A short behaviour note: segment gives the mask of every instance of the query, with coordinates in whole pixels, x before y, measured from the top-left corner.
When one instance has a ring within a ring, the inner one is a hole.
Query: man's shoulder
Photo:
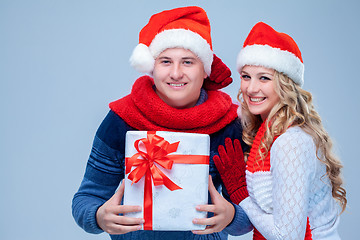
[[[111,147],[115,149],[120,149],[124,148],[125,142],[125,135],[128,130],[131,130],[131,127],[118,115],[114,112],[115,111],[110,110],[102,122],[96,133],[97,137],[99,138]]]

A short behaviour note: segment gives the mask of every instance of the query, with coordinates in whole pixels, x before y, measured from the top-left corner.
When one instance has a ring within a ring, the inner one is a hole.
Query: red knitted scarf
[[[263,160],[261,160],[261,156],[259,154],[259,150],[261,142],[265,140],[263,140],[266,130],[265,125],[265,120],[261,125],[254,139],[249,155],[247,162],[247,170],[253,173],[255,172],[262,171],[270,171],[270,151],[267,153]],[[307,218],[307,224],[305,236],[304,240],[311,240],[312,236],[309,222],[309,218]],[[266,240],[256,228],[254,226],[254,230],[253,239],[256,240]],[[265,153],[265,149],[261,149],[261,153]],[[279,137],[275,136],[273,142]]]
[[[118,115],[129,125],[134,128],[140,130],[173,131],[212,134],[219,131],[231,122],[237,117],[237,105],[232,103],[230,96],[223,92],[219,91],[208,91],[208,99],[203,103],[194,107],[186,109],[177,109],[170,106],[160,99],[153,88],[153,80],[148,76],[143,76],[136,80],[132,88],[131,94],[109,104],[110,108]]]

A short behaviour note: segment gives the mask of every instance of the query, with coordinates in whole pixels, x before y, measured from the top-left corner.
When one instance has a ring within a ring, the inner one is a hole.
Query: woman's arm
[[[314,171],[315,164],[313,162],[315,151],[312,139],[298,128],[289,130],[278,138],[273,145],[270,153],[272,181],[272,196],[267,196],[272,198],[273,211],[267,212],[260,208],[252,194],[239,204],[245,211],[253,224],[266,239],[304,239],[307,222],[310,185],[312,180],[311,176]]]

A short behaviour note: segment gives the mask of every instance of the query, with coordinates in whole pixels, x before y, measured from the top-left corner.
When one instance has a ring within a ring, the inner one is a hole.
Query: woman
[[[226,139],[225,147],[219,146],[219,156],[213,158],[233,202],[240,205],[247,214],[254,227],[254,239],[340,239],[337,230],[339,220],[340,210],[344,211],[347,203],[345,190],[342,186],[342,180],[340,176],[341,164],[332,152],[332,145],[329,135],[323,128],[319,114],[314,109],[311,94],[301,88],[304,81],[304,66],[300,51],[294,40],[286,34],[278,32],[265,23],[260,22],[253,27],[246,40],[237,60],[237,67],[241,77],[241,86],[238,97],[242,107],[243,141],[252,146],[250,152],[245,154],[246,165],[243,160],[243,155],[239,141],[235,140],[233,145],[230,139]]]

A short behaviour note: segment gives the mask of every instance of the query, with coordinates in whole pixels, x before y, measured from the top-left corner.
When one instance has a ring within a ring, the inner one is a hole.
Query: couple
[[[232,82],[230,69],[212,52],[210,24],[205,11],[198,7],[184,7],[161,12],[152,16],[140,33],[139,42],[130,59],[131,65],[136,69],[150,75],[141,77],[135,81],[130,94],[110,104],[110,110],[97,131],[83,181],[73,199],[73,217],[86,232],[95,233],[108,232],[112,239],[227,239],[227,235],[242,235],[254,229],[254,239],[340,239],[337,230],[340,214],[346,207],[346,194],[340,174],[341,162],[333,155],[331,140],[322,125],[320,117],[313,107],[311,94],[301,88],[304,81],[304,66],[300,50],[295,42],[289,35],[278,32],[265,23],[259,22],[252,28],[237,58],[237,69],[242,79],[238,99],[241,103],[241,111],[237,111],[238,106],[233,104],[229,95],[217,90],[227,86]],[[210,135],[210,159],[209,204],[195,207],[199,211],[211,212],[210,217],[203,219],[193,219],[193,223],[207,226],[205,230],[189,231],[140,231],[143,219],[123,216],[123,213],[141,211],[141,206],[120,205],[124,189],[123,184],[116,190],[124,177],[124,161],[125,135],[128,130],[148,130],[205,133]],[[222,195],[217,191],[221,185]]]

